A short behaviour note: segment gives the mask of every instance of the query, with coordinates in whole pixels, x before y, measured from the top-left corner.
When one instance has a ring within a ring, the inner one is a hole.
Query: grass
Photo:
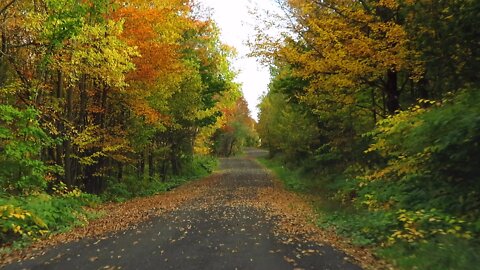
[[[319,198],[313,203],[318,215],[317,225],[325,228],[334,229],[338,234],[350,239],[354,245],[372,247],[378,256],[390,262],[399,269],[438,270],[456,270],[479,269],[480,261],[480,244],[478,239],[462,239],[449,235],[439,236],[410,243],[406,242],[396,242],[389,245],[387,240],[398,223],[396,212],[386,210],[382,211],[370,211],[340,202],[335,199],[334,190],[339,184],[331,179],[341,179],[341,176],[327,176],[323,179],[317,176],[307,174],[301,168],[293,169],[286,168],[279,160],[258,159],[259,162],[274,172],[277,177],[283,182],[286,188],[294,192],[312,194]]]

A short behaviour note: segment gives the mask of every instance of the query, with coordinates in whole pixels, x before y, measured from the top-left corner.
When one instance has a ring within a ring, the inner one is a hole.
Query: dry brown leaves
[[[310,202],[314,201],[314,198],[287,191],[283,186],[280,181],[271,176],[273,183],[272,187],[256,188],[253,190],[248,190],[244,189],[237,191],[243,194],[249,194],[256,193],[256,200],[239,200],[230,202],[231,206],[240,205],[247,205],[258,209],[266,213],[269,219],[276,220],[275,225],[275,235],[287,236],[283,242],[287,243],[296,242],[312,242],[321,245],[328,245],[344,252],[355,260],[360,265],[365,269],[394,269],[393,267],[373,255],[372,250],[352,245],[348,240],[339,236],[333,231],[328,231],[317,226],[315,222],[318,218]],[[240,193],[236,198],[241,198]]]
[[[41,240],[22,250],[16,251],[0,257],[0,265],[8,264],[16,261],[34,257],[42,254],[46,248],[63,243],[74,241],[88,237],[90,238],[104,236],[109,233],[120,231],[136,227],[140,223],[152,217],[165,213],[176,210],[182,205],[201,196],[207,192],[219,179],[220,175],[216,174],[199,181],[191,182],[169,192],[150,197],[143,198],[139,198],[123,203],[110,203],[104,204],[92,210],[104,213],[106,214],[98,219],[90,221],[86,226],[76,228],[69,232],[51,236],[50,238]]]

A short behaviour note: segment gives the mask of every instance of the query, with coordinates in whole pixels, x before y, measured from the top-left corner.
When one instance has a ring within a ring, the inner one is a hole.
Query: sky
[[[257,120],[258,111],[257,107],[260,96],[268,90],[268,85],[270,80],[270,76],[268,68],[263,66],[254,59],[247,56],[250,50],[246,43],[249,37],[254,35],[254,20],[253,15],[249,14],[249,8],[256,6],[263,9],[274,9],[274,4],[269,0],[199,0],[202,5],[212,9],[212,16],[221,30],[221,38],[223,42],[236,48],[238,55],[232,62],[233,68],[239,72],[236,81],[242,84],[242,90],[249,105],[251,116]]]

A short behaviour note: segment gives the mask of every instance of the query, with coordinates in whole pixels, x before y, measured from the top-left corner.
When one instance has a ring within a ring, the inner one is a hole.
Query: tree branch
[[[0,15],[6,11],[9,7],[17,1],[18,0],[12,0],[8,3],[7,4],[7,5],[0,10]]]

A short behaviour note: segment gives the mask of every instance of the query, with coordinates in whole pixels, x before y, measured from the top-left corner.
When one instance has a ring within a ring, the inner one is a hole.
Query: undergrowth
[[[114,182],[109,184],[107,190],[99,196],[85,193],[76,188],[71,190],[63,184],[57,185],[47,192],[41,191],[21,196],[10,196],[6,193],[0,193],[0,255],[9,253],[14,250],[28,246],[32,242],[46,237],[50,235],[65,232],[75,227],[84,226],[91,220],[102,216],[103,214],[93,210],[101,203],[110,201],[121,202],[137,197],[149,196],[168,191],[187,182],[204,177],[212,173],[217,166],[217,158],[202,156],[195,156],[191,162],[185,165],[183,173],[178,176],[170,177],[164,181],[157,178],[152,179],[148,178],[139,179],[132,176],[125,177],[121,182]]]
[[[429,211],[405,212],[400,213],[394,209],[386,209],[370,211],[367,205],[356,205],[342,201],[335,194],[339,187],[347,188],[348,182],[343,175],[328,175],[323,178],[307,173],[300,168],[293,169],[287,168],[279,159],[259,159],[260,163],[272,170],[283,183],[286,188],[295,192],[312,194],[319,198],[313,204],[318,213],[317,226],[332,229],[338,234],[350,239],[352,243],[358,246],[373,248],[378,256],[387,260],[400,269],[440,269],[450,270],[477,269],[480,264],[480,244],[477,238],[471,237],[462,237],[461,233],[465,222],[448,217],[442,218],[438,213]],[[404,231],[406,226],[412,235],[407,235],[405,239],[391,239],[398,233]],[[431,221],[436,224],[426,228],[421,227],[424,219]],[[423,237],[414,237],[416,232],[426,235]],[[433,234],[427,233],[434,230],[439,233]]]
[[[0,241],[0,254],[26,246],[34,241],[52,234],[63,232],[75,227],[87,224],[89,220],[98,217],[99,214],[90,210],[101,202],[99,197],[80,192],[78,189],[68,190],[65,186],[59,185],[52,194],[42,193],[32,194],[27,196],[5,197],[0,197]]]
[[[164,192],[169,191],[192,180],[204,177],[212,173],[218,164],[218,160],[216,158],[208,156],[194,156],[192,160],[185,167],[181,175],[168,177],[168,179],[164,180],[159,177],[149,178],[151,177],[146,177],[139,179],[133,175],[125,177],[121,182],[115,180],[111,180],[106,191],[101,196],[102,200],[107,201],[122,202],[137,197],[142,197],[149,196]]]

